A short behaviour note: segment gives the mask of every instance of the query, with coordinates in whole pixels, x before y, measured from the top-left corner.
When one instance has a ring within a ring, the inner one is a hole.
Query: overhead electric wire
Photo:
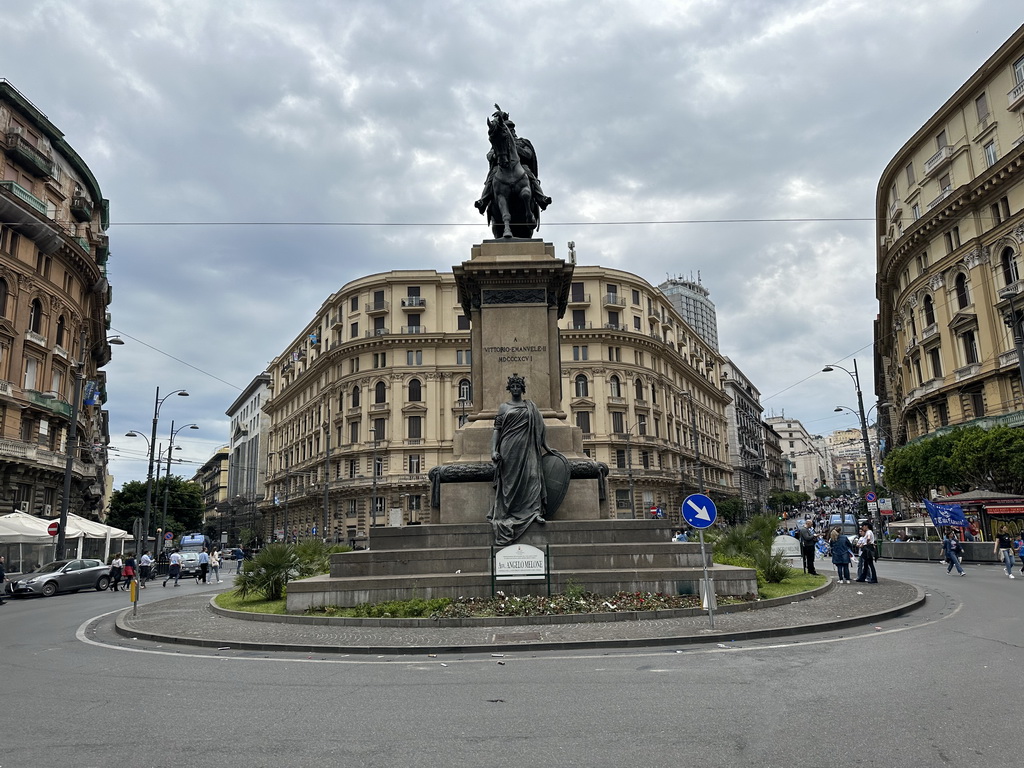
[[[110,222],[110,227],[149,227],[172,226],[176,227],[227,226],[264,226],[355,227],[481,227],[481,220],[467,222],[387,222],[329,221],[135,221]],[[552,227],[581,226],[611,226],[717,224],[784,223],[875,222],[875,217],[795,217],[791,218],[738,218],[704,219],[640,220],[583,221],[543,221],[544,226]]]

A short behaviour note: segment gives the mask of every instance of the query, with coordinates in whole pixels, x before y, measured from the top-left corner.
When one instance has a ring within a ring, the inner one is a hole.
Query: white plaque
[[[543,579],[546,575],[546,562],[545,553],[539,548],[523,544],[513,544],[496,552],[494,556],[494,571],[496,580],[525,579]]]

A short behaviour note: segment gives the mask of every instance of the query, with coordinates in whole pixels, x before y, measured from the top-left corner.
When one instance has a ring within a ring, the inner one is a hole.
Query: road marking
[[[505,657],[509,662],[583,660],[608,657],[629,658],[663,657],[670,653],[680,655],[732,654],[745,652],[787,650],[799,647],[846,642],[884,636],[927,627],[955,616],[963,606],[963,601],[947,615],[915,625],[878,631],[872,626],[862,634],[811,640],[797,640],[766,645],[751,645],[671,648],[665,645],[655,650],[635,652],[596,648],[589,654],[560,654],[556,652],[523,650],[524,655],[517,658],[506,652]],[[104,618],[123,609],[117,609],[94,617],[81,624],[76,632],[76,638],[82,642],[96,647],[117,651],[219,661],[333,664],[352,665],[399,665],[415,667],[425,671],[445,665],[495,663],[486,649],[479,651],[485,658],[458,658],[446,656],[425,662],[422,654],[407,658],[397,655],[379,655],[374,658],[299,658],[222,656],[199,653],[184,653],[179,650],[166,650],[155,648],[133,648],[101,642],[85,636],[89,627]],[[645,671],[656,672],[683,671],[679,668],[659,668]],[[303,651],[290,651],[284,653],[307,653]]]

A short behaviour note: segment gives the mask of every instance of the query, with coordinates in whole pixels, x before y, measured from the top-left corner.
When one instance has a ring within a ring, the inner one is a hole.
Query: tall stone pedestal
[[[558,321],[565,313],[574,266],[554,257],[554,245],[538,240],[488,240],[472,248],[471,259],[454,268],[460,301],[471,322],[472,373],[474,409],[466,426],[455,435],[453,461],[434,472],[437,508],[432,512],[431,521],[444,524],[465,524],[485,521],[494,499],[491,447],[494,421],[499,405],[507,399],[506,381],[514,373],[526,378],[527,394],[544,416],[547,444],[570,460],[572,476],[567,496],[551,519],[563,520],[602,519],[610,516],[602,488],[603,477],[598,465],[582,453],[582,431],[567,422],[561,407],[560,347]]]

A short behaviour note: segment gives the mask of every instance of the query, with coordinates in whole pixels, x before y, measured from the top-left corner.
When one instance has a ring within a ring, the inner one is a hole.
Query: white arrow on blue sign
[[[711,526],[717,518],[717,509],[713,501],[708,497],[702,494],[691,494],[683,502],[681,512],[684,519],[693,527],[703,529]]]

